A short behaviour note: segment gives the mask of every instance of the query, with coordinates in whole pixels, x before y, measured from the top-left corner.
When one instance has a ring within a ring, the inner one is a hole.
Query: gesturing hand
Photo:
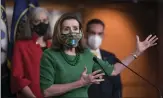
[[[95,84],[99,84],[101,82],[105,80],[101,78],[104,74],[105,73],[101,73],[100,74],[101,70],[97,70],[90,74],[87,74],[87,69],[88,68],[84,67],[84,70],[82,74],[81,73],[81,78],[80,79],[83,85]],[[99,78],[101,79],[98,79]]]
[[[140,53],[144,52],[144,51],[150,47],[157,45],[156,41],[158,40],[157,36],[155,35],[156,36],[149,35],[144,41],[140,41],[139,38],[139,36],[136,36],[137,42],[137,50],[136,51]]]

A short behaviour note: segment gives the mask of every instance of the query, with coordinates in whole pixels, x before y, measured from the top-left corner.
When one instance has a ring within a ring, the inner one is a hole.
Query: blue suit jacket
[[[89,98],[122,98],[122,87],[121,82],[120,75],[116,75],[118,76],[104,76],[105,81],[100,83],[101,84],[93,84],[89,87],[88,92],[88,94]],[[113,53],[105,51],[106,50],[100,50],[101,54],[103,60],[108,60],[109,63],[114,64],[117,62],[116,57]]]

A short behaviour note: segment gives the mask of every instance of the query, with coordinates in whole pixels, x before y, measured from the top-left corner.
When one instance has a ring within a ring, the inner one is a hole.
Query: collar
[[[101,53],[99,48],[95,50],[90,49],[90,51],[94,54],[100,59],[102,59]]]
[[[99,48],[95,50],[89,49],[92,51],[96,52],[100,52],[100,49]]]
[[[100,49],[98,48],[95,50],[91,49],[87,43],[86,46],[89,50],[90,48],[90,51],[99,52],[100,52]]]
[[[39,35],[35,33],[32,35],[32,39],[34,43],[38,45],[36,42],[39,37]],[[48,40],[46,40],[46,44],[48,48],[51,46],[51,42]]]
[[[32,35],[32,40],[33,40],[35,44],[39,36],[35,33]]]
[[[46,44],[48,48],[51,47],[51,41],[47,40],[46,43]]]

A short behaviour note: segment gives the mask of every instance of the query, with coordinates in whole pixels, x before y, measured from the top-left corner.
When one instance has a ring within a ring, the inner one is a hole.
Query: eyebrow
[[[74,27],[78,27],[79,29],[79,26],[71,26]],[[69,26],[62,26],[65,27],[71,27]]]
[[[98,32],[102,34],[105,32]]]
[[[91,30],[88,32],[95,33],[97,33]],[[105,32],[98,32],[99,34],[103,34]]]
[[[79,26],[72,26],[75,27],[79,28]]]

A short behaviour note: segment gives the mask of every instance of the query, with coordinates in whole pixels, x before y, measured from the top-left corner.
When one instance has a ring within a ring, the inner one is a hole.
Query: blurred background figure
[[[29,12],[29,16],[27,17],[27,21],[25,25],[24,33],[20,36],[18,37],[22,39],[19,39],[15,42],[13,55],[12,64],[11,83],[11,89],[12,93],[16,93],[17,94],[17,98],[42,98],[40,87],[40,78],[39,80],[40,72],[40,59],[42,55],[42,52],[51,45],[49,41],[47,41],[48,39],[49,34],[47,31],[49,27],[49,17],[48,19],[49,14],[47,10],[43,8],[37,7],[32,9]]]
[[[8,31],[7,33],[6,23],[5,25],[4,21],[0,20],[0,24],[2,29],[1,30],[1,85],[2,89],[1,87],[2,91],[2,96],[9,95],[10,95],[9,79],[9,75],[10,71],[8,67],[7,66],[7,53],[8,39],[8,33],[7,35]]]
[[[49,18],[50,24],[49,22],[50,26],[50,30],[49,28],[50,31],[48,31],[52,34],[50,35],[53,35],[53,30],[56,23],[56,22],[59,18],[64,12],[58,11],[59,10],[54,10],[50,12],[51,14]]]
[[[117,59],[115,55],[113,53],[105,51],[106,50],[100,49],[104,35],[105,24],[99,19],[92,19],[90,20],[89,20],[86,26],[86,36],[87,44],[88,48],[90,48],[92,53],[99,58],[105,60],[109,61],[109,63],[113,64],[117,63]],[[89,98],[122,98],[122,87],[121,82],[120,75],[114,76],[109,76],[105,75],[103,78],[106,80],[104,81],[99,84],[92,84],[89,89],[88,92]]]
[[[11,98],[11,94],[12,95],[10,91],[10,87],[9,82],[10,84],[10,77],[9,79],[10,73],[10,71],[7,65],[7,57],[8,43],[9,39],[7,38],[9,37],[8,26],[7,22],[8,20],[7,21],[6,7],[5,0],[1,0],[1,7],[0,5],[1,9],[1,15],[0,24],[1,28],[0,26],[1,30],[1,42],[0,40],[1,44],[1,95],[2,93],[1,97],[3,98],[5,95],[5,97],[10,96]]]
[[[1,26],[1,65],[2,67],[5,62],[7,58],[7,50],[8,38],[7,34],[8,35],[6,24],[2,19],[0,20]]]

